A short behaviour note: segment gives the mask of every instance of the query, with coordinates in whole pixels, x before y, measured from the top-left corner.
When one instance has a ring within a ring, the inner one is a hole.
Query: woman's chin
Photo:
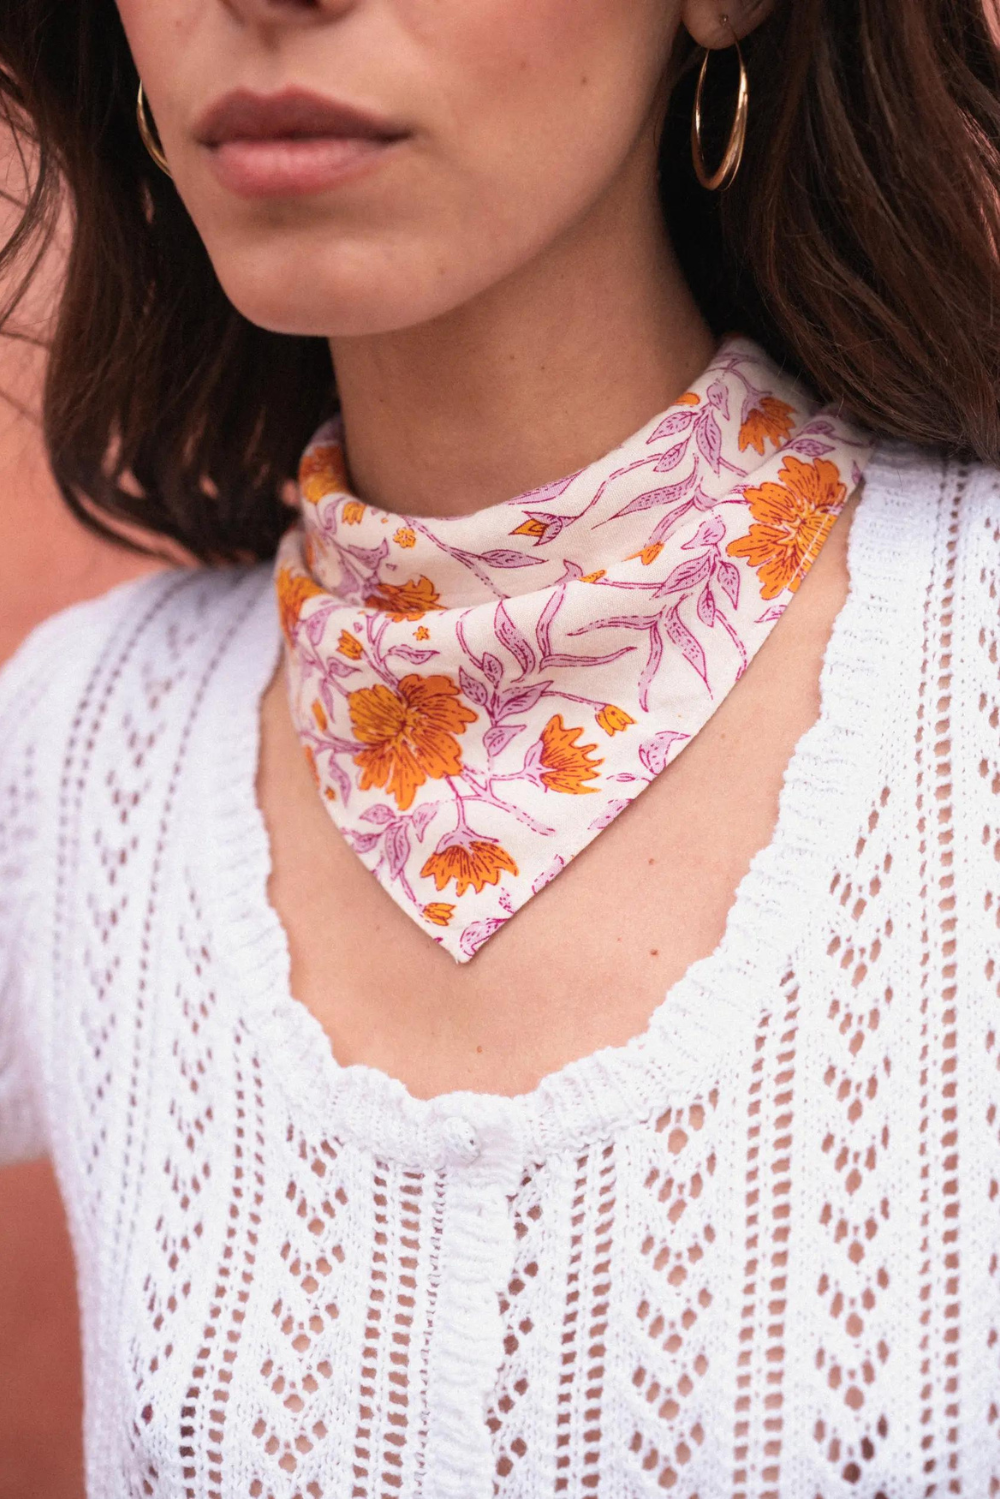
[[[433,285],[433,278],[416,275],[401,277],[397,268],[392,278],[367,273],[362,278],[283,273],[265,277],[258,273],[248,278],[215,268],[226,295],[240,313],[256,326],[277,334],[334,338],[366,337],[397,332],[431,322],[470,300],[480,287]]]
[[[289,287],[287,276],[279,286],[263,287],[258,282],[249,290],[239,283],[227,284],[226,278],[220,276],[224,291],[237,310],[253,324],[275,334],[332,338],[360,337],[392,332],[423,320],[419,311],[415,317],[413,299],[386,297],[385,288],[331,286]]]

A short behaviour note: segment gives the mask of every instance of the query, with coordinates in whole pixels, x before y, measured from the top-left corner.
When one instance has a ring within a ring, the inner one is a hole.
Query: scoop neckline
[[[453,1160],[464,1130],[503,1139],[509,1159],[522,1166],[562,1151],[579,1151],[663,1112],[671,1102],[705,1094],[729,1055],[748,1046],[811,910],[805,894],[825,879],[828,830],[841,829],[871,793],[864,759],[889,700],[883,671],[903,628],[902,592],[919,577],[930,528],[921,524],[906,486],[928,463],[921,449],[882,438],[870,456],[847,542],[848,590],[828,637],[819,678],[820,714],[796,742],[784,772],[775,827],[736,887],[720,941],[668,987],[642,1030],[623,1043],[594,1050],[546,1074],[533,1089],[515,1096],[460,1089],[420,1099],[398,1078],[366,1063],[340,1064],[320,1020],[291,992],[288,936],[267,891],[271,865],[270,839],[256,794],[263,694],[277,665],[282,640],[269,563],[252,570],[261,588],[222,665],[206,705],[211,745],[205,803],[196,811],[209,835],[201,840],[206,896],[224,936],[224,962],[233,981],[229,996],[249,1032],[258,1040],[297,1119],[313,1121],[338,1140],[354,1142],[379,1158],[415,1169],[439,1168]]]

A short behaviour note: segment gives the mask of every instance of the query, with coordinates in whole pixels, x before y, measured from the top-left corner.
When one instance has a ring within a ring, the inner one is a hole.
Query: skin
[[[231,300],[251,320],[278,331],[328,337],[345,416],[353,489],[377,506],[431,516],[465,513],[562,476],[606,452],[673,401],[709,361],[715,342],[681,276],[656,203],[656,147],[682,26],[704,47],[731,44],[721,0],[216,0],[119,0],[120,11],[174,179]],[[815,564],[749,669],[693,741],[645,793],[467,964],[458,966],[401,912],[350,852],[317,796],[289,715],[282,667],[263,696],[257,795],[274,856],[269,895],[290,940],[292,994],[318,1017],[340,1062],[369,1064],[401,1079],[418,1098],[462,1088],[517,1095],[572,1059],[635,1035],[691,963],[714,950],[751,856],[771,839],[784,772],[797,741],[817,717],[822,656],[848,588],[847,538],[857,499],[851,497]],[[413,135],[375,171],[306,199],[246,200],[221,187],[193,133],[198,114],[235,83],[267,91],[291,82],[345,98],[406,124]],[[767,9],[730,0],[730,22],[742,37]]]

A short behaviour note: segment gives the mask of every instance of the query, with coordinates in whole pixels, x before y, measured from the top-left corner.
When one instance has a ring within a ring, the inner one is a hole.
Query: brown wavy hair
[[[662,137],[660,180],[664,213],[682,264],[713,332],[740,329],[758,340],[779,362],[874,431],[997,464],[1000,457],[1000,52],[982,0],[777,0],[773,12],[743,43],[751,103],[745,156],[735,184],[715,194],[701,188],[691,168],[688,135],[698,51],[682,32],[673,61],[677,77]],[[3,328],[30,285],[68,189],[73,231],[46,367],[42,420],[51,467],[67,506],[94,531],[141,551],[149,548],[118,529],[140,527],[210,564],[268,558],[291,517],[286,501],[300,451],[337,400],[326,339],[275,334],[253,325],[228,302],[184,205],[140,143],[134,115],[138,78],[113,0],[4,0],[0,16],[0,107],[22,151],[29,183],[16,228],[0,254],[0,276],[16,271],[0,321]],[[728,125],[734,78],[723,59],[711,59],[704,115]]]

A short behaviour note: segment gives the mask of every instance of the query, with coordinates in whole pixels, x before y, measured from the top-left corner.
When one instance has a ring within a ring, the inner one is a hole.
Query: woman
[[[74,200],[74,244],[49,364],[45,424],[53,470],[69,505],[106,533],[137,524],[193,558],[39,626],[1,675],[3,1153],[51,1152],[73,1227],[83,1321],[88,1492],[97,1495],[985,1495],[1000,1488],[996,964],[1000,879],[998,584],[1000,62],[978,0],[859,6],[815,0],[720,6],[707,0],[155,0],[87,0],[68,12],[23,0],[0,19],[5,95],[15,125],[41,152],[18,254],[42,232],[62,173]]]

